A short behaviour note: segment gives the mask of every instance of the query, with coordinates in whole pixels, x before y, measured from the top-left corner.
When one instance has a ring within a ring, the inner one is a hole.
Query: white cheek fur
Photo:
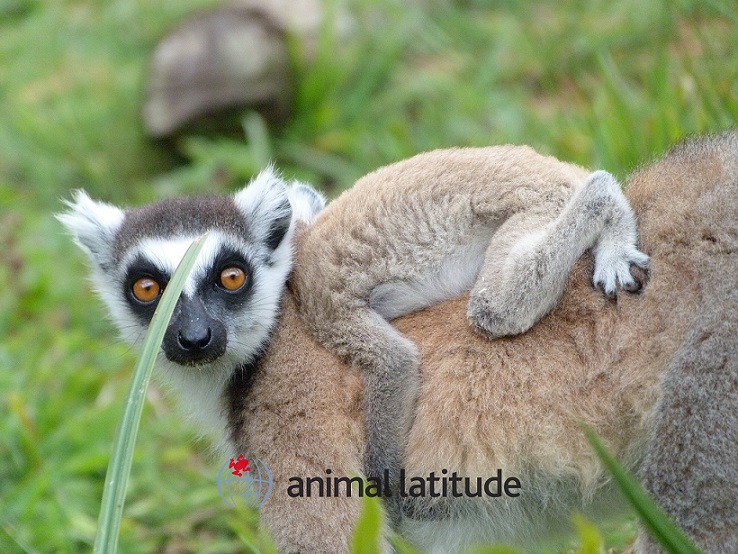
[[[279,304],[292,263],[291,241],[292,229],[290,229],[279,247],[271,253],[262,247],[244,243],[217,231],[211,232],[185,285],[183,293],[191,297],[204,277],[208,274],[221,248],[238,250],[252,262],[254,286],[251,297],[240,313],[224,322],[227,330],[228,344],[225,354],[212,363],[194,368],[183,367],[170,361],[160,352],[155,373],[156,379],[173,392],[186,416],[197,428],[200,434],[209,437],[218,451],[226,448],[229,440],[227,432],[227,414],[223,396],[227,383],[237,368],[254,360],[265,347],[278,316]],[[166,274],[172,274],[195,236],[171,240],[148,238],[143,240],[125,255],[120,270],[113,280],[98,269],[94,269],[93,282],[106,285],[96,287],[123,339],[134,346],[140,346],[148,329],[133,312],[124,296],[123,281],[128,264],[138,258],[144,257]],[[268,257],[272,263],[262,263]]]

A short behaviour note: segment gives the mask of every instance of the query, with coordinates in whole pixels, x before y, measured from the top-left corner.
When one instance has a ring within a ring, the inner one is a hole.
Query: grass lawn
[[[307,179],[334,195],[360,175],[380,165],[438,146],[525,143],[547,153],[623,177],[685,135],[729,128],[738,117],[738,8],[720,0],[526,1],[440,0],[356,0],[357,25],[349,41],[340,44],[327,32],[313,65],[295,64],[294,115],[284,128],[247,133],[247,139],[219,136],[184,136],[172,148],[146,140],[139,119],[149,53],[164,32],[188,13],[216,1],[151,2],[146,0],[0,0],[0,552],[83,552],[91,549],[111,441],[136,354],[121,344],[89,286],[82,257],[52,216],[72,188],[85,188],[92,196],[127,205],[185,192],[222,192],[235,189],[270,158],[288,175]],[[219,498],[215,481],[221,461],[213,460],[157,388],[152,387],[143,417],[122,529],[120,552],[238,552],[264,541],[255,533],[257,515],[229,510]],[[610,545],[619,553],[633,536],[633,522],[618,522],[606,533]]]

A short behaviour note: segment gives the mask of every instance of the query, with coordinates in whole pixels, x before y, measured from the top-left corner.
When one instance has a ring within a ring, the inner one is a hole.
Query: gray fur
[[[244,218],[235,205],[232,197],[222,196],[200,196],[198,197],[181,197],[168,199],[125,211],[125,217],[112,245],[116,262],[121,262],[123,258],[143,237],[156,237],[162,239],[171,239],[201,235],[209,229],[217,229],[231,235],[244,237],[251,241],[257,239],[248,220]]]
[[[492,338],[518,334],[528,330],[557,304],[563,292],[572,267],[585,251],[594,245],[595,265],[594,283],[610,296],[614,295],[617,286],[630,290],[637,289],[636,282],[630,272],[630,265],[647,267],[648,257],[636,249],[635,219],[615,178],[604,170],[592,174],[574,194],[555,220],[535,209],[529,214],[524,211],[506,221],[494,234],[487,249],[483,267],[471,293],[468,310],[469,321],[477,331]]]
[[[658,409],[656,423],[642,471],[645,487],[705,552],[719,554],[738,551],[738,428],[738,310],[733,304],[730,309],[700,316],[680,350],[667,368],[664,378],[663,397]],[[641,537],[640,552],[660,552],[652,542]],[[738,265],[738,256],[732,256],[733,262]]]
[[[700,309],[681,347],[665,371],[661,401],[658,405],[655,423],[641,471],[645,487],[680,527],[686,531],[704,552],[712,554],[738,552],[738,298],[735,277],[738,266],[738,219],[736,215],[736,196],[738,192],[738,134],[733,133],[684,144],[669,154],[672,161],[699,176],[701,164],[710,163],[710,177],[720,179],[721,186],[701,196],[694,207],[693,219],[701,224],[693,229],[703,243],[696,264],[699,269]],[[637,543],[637,552],[651,554],[661,551],[643,530]],[[694,182],[695,189],[703,183]]]

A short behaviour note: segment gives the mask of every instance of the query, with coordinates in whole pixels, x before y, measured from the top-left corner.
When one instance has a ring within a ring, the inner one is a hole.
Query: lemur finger
[[[622,274],[620,278],[619,284],[620,288],[628,292],[635,292],[640,290],[641,286],[640,282],[636,279],[635,279],[630,271],[630,267],[628,267],[627,274]]]
[[[641,291],[643,286],[639,280],[633,279],[631,282],[624,284],[622,288],[628,292],[633,293],[637,293]]]
[[[648,266],[644,267],[637,264],[633,264],[630,268],[631,275],[633,276],[634,281],[638,284],[638,288],[631,292],[636,292],[640,293],[646,285],[649,279],[650,275],[650,271]]]
[[[614,281],[610,282],[603,279],[595,279],[593,283],[594,288],[600,292],[610,300],[615,299],[617,295],[617,289],[615,285],[614,286]]]
[[[631,264],[632,264],[644,269],[648,268],[650,263],[650,257],[642,252],[635,250],[629,256]]]

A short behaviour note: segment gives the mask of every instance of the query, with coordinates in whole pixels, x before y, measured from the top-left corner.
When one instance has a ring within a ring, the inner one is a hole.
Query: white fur
[[[373,289],[369,297],[370,307],[384,318],[390,320],[430,306],[449,298],[453,298],[471,289],[478,277],[484,258],[484,254],[489,242],[489,237],[485,234],[475,237],[455,255],[447,258],[444,263],[430,272],[415,280],[383,283]]]
[[[73,237],[76,243],[96,264],[103,265],[112,262],[110,246],[124,218],[124,212],[120,209],[107,203],[94,201],[82,190],[78,190],[73,193],[73,201],[64,201],[65,205],[69,208],[68,212],[56,215],[57,219],[65,226]]]
[[[296,182],[288,188],[271,167],[261,173],[246,187],[233,196],[234,202],[251,227],[253,235],[247,238],[212,230],[184,286],[183,295],[192,297],[201,281],[208,273],[220,250],[226,247],[239,252],[250,261],[254,272],[251,296],[241,313],[225,321],[228,343],[225,354],[210,364],[196,367],[183,367],[168,360],[162,350],[157,359],[157,379],[174,391],[184,412],[197,426],[200,432],[212,439],[218,449],[226,447],[227,416],[223,400],[224,388],[235,370],[242,364],[250,362],[262,349],[276,321],[280,301],[286,281],[292,267],[292,238],[297,220],[310,223],[326,202],[322,196],[308,187]],[[195,236],[180,236],[169,239],[152,236],[144,238],[129,249],[118,263],[114,263],[112,247],[125,215],[123,211],[106,203],[93,201],[84,191],[78,191],[67,205],[68,211],[57,216],[91,261],[91,278],[93,286],[107,307],[111,318],[125,341],[139,347],[145,337],[148,327],[136,317],[122,292],[128,266],[138,257],[146,258],[165,274],[172,275]],[[276,249],[271,250],[262,243],[276,219],[290,217],[289,229]]]
[[[312,191],[320,201],[318,205],[310,200],[304,189],[309,187],[301,183],[295,182],[287,189],[272,165],[261,172],[243,189],[234,195],[234,202],[252,226],[254,235],[262,237],[267,235],[274,220],[291,212],[291,220],[289,228],[280,244],[269,257],[275,267],[281,268],[274,284],[281,291],[292,267],[293,249],[292,241],[297,221],[311,222],[325,204],[324,198],[319,193]]]
[[[290,208],[289,203],[284,203],[287,198],[287,190],[284,183],[279,176],[273,166],[269,166],[258,174],[248,185],[234,195],[234,202],[249,222],[257,236],[264,236],[268,233],[272,220],[286,214]]]
[[[635,214],[623,194],[618,183],[613,176],[603,170],[592,173],[593,182],[602,188],[602,197],[607,196],[617,208],[612,210],[614,221],[610,221],[604,228],[593,250],[595,265],[593,280],[595,286],[601,286],[605,293],[609,295],[614,294],[618,287],[628,290],[636,284],[630,270],[631,263],[643,268],[648,267],[649,257],[637,249],[638,238]]]
[[[326,201],[325,197],[310,187],[298,181],[293,181],[292,185],[288,189],[287,193],[293,212],[293,221],[300,222],[311,225],[320,211],[325,207]]]

